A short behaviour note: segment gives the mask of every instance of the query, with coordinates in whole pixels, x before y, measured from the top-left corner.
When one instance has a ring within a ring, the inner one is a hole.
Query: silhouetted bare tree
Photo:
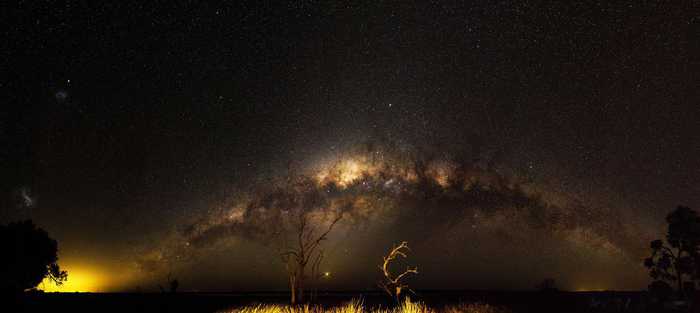
[[[304,294],[304,283],[307,276],[306,273],[307,265],[313,260],[312,268],[317,269],[323,258],[323,254],[319,247],[322,241],[326,240],[328,235],[334,227],[342,218],[342,213],[336,215],[327,225],[323,226],[316,225],[310,221],[312,216],[309,211],[302,209],[294,211],[296,222],[292,222],[296,237],[291,245],[285,239],[279,253],[285,265],[288,275],[291,294],[291,303],[294,304],[303,300]]]
[[[334,199],[333,194],[340,191],[331,183],[321,188],[317,179],[309,176],[289,174],[285,182],[277,182],[269,186],[262,187],[251,193],[256,195],[247,201],[245,206],[225,217],[229,221],[201,229],[193,226],[185,231],[191,236],[197,237],[191,240],[194,245],[200,245],[219,237],[230,236],[242,237],[269,247],[279,256],[285,267],[290,288],[291,303],[295,304],[303,300],[305,283],[309,278],[309,269],[318,268],[323,260],[322,244],[337,225],[352,208],[355,202],[350,199]]]
[[[57,263],[57,242],[49,237],[48,233],[34,224],[31,219],[0,226],[0,246],[4,250],[4,254],[0,259],[0,289],[7,291],[19,292],[36,287],[46,276],[58,286],[68,279],[66,271],[61,270]]]
[[[387,256],[383,257],[383,263],[379,267],[383,275],[383,280],[379,282],[379,287],[383,289],[388,295],[392,297],[398,302],[404,289],[408,289],[408,285],[401,281],[405,276],[411,273],[415,274],[419,273],[417,267],[412,268],[407,266],[405,271],[395,276],[391,274],[389,267],[391,262],[399,256],[406,258],[407,257],[406,252],[410,250],[406,241],[402,241],[399,245],[392,248]]]

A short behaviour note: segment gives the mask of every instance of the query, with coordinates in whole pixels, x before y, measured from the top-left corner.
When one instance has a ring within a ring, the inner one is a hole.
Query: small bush
[[[475,303],[471,303],[469,304],[462,304],[455,306],[450,306],[445,309],[445,313],[509,313],[512,312],[508,309],[503,307],[490,305],[491,304]]]

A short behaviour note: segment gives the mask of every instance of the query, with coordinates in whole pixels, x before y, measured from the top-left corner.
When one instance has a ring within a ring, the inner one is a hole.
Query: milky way
[[[417,289],[508,288],[531,289],[545,278],[553,278],[562,289],[645,289],[650,280],[641,263],[648,252],[648,241],[663,236],[665,215],[677,205],[700,208],[698,76],[697,9],[686,3],[662,1],[597,2],[471,1],[467,3],[379,1],[361,3],[313,2],[188,2],[168,4],[124,1],[94,4],[21,1],[8,5],[9,22],[1,50],[8,78],[0,83],[7,109],[0,112],[1,168],[0,223],[30,218],[59,242],[60,265],[84,285],[65,287],[94,291],[156,291],[168,276],[177,276],[186,291],[286,290],[284,267],[270,238],[293,209],[306,208],[318,228],[339,214],[343,218],[322,245],[326,256],[321,270],[332,273],[320,289],[375,289],[382,255],[396,242],[409,241],[411,264],[422,269],[410,282]],[[301,205],[305,196],[315,199],[312,205]]]
[[[256,242],[258,250],[271,250],[269,239],[275,226],[284,224],[285,216],[298,209],[308,210],[315,225],[327,225],[335,216],[342,215],[340,225],[325,245],[332,248],[327,257],[329,265],[350,287],[371,283],[375,276],[373,263],[391,243],[406,240],[416,247],[415,256],[429,263],[422,266],[422,272],[453,270],[466,271],[460,274],[477,281],[510,269],[510,264],[501,260],[503,252],[532,262],[530,280],[513,284],[510,288],[523,287],[541,277],[556,277],[573,288],[604,288],[600,281],[588,281],[559,267],[559,263],[568,258],[582,266],[577,269],[583,272],[596,271],[598,266],[624,266],[639,267],[641,238],[640,228],[625,226],[621,215],[612,210],[590,206],[563,195],[557,197],[541,193],[542,187],[505,174],[482,160],[467,161],[451,156],[429,157],[415,152],[363,146],[337,158],[327,159],[277,178],[272,183],[233,193],[217,207],[180,226],[176,236],[140,261],[143,269],[185,267],[192,266],[207,256],[212,247],[222,250],[235,249],[241,240]],[[358,233],[372,234],[372,240],[383,244],[371,245],[356,239]],[[470,264],[474,272],[455,266],[456,262]],[[322,199],[312,206],[302,201],[310,197]],[[501,253],[492,254],[493,246],[502,247]],[[501,263],[490,269],[484,262]],[[354,271],[360,272],[352,279],[350,273]],[[445,280],[440,273],[430,273]],[[470,258],[483,259],[474,263]]]

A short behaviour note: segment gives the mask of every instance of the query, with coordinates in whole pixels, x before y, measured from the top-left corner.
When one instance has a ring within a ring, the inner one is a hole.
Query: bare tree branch
[[[418,267],[407,267],[405,271],[394,277],[392,275],[389,270],[389,264],[399,256],[406,258],[407,256],[406,251],[410,251],[407,242],[403,241],[399,245],[392,248],[387,256],[383,257],[383,263],[379,268],[381,269],[385,279],[379,283],[380,287],[397,301],[399,300],[403,289],[407,289],[412,292],[412,290],[408,289],[408,285],[401,282],[402,278],[409,274],[418,274]]]
[[[279,250],[279,254],[285,264],[289,277],[290,287],[292,290],[292,303],[295,303],[303,298],[304,284],[307,266],[311,261],[312,271],[311,279],[317,279],[316,275],[324,256],[323,251],[318,249],[322,242],[327,239],[329,234],[343,217],[343,211],[339,212],[330,222],[323,233],[319,235],[318,231],[318,227],[311,223],[312,211],[304,207],[299,207],[297,216],[292,217],[296,220],[295,226],[291,228],[296,232],[295,236],[296,242],[290,243],[284,241],[284,248]]]

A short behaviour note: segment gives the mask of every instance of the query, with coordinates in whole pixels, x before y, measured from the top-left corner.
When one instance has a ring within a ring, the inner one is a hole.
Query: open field
[[[423,291],[412,297],[412,302],[396,306],[385,296],[379,293],[355,292],[321,292],[313,304],[294,307],[288,307],[288,295],[284,293],[189,293],[167,294],[147,293],[139,294],[117,293],[104,294],[94,293],[51,293],[26,295],[23,300],[18,300],[18,310],[26,312],[46,312],[50,311],[71,312],[225,312],[248,313],[404,313],[469,313],[473,312],[486,313],[571,312],[660,312],[652,308],[645,293],[637,292],[565,292],[547,293],[519,291]]]

